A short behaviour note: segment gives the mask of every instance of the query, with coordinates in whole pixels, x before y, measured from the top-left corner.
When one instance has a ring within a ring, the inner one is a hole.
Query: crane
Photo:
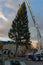
[[[42,45],[41,36],[38,25],[36,22],[34,15],[32,13],[31,7],[29,2],[30,1],[26,0],[27,5],[30,12],[31,17],[32,19],[37,32],[37,37],[39,45],[38,48],[39,46],[39,51],[41,49]]]

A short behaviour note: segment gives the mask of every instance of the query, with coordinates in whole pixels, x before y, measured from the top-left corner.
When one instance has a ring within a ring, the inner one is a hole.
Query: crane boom
[[[34,16],[33,16],[30,4],[28,1],[29,0],[26,0],[27,5],[31,15],[33,22],[37,32],[37,36],[39,45],[39,50],[40,48],[41,50],[40,45],[42,45],[41,38],[41,36],[38,25],[35,20]]]

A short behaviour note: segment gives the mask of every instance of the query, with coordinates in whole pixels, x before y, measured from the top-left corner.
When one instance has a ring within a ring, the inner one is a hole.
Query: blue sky
[[[26,0],[0,0],[0,38],[3,37],[9,38],[8,37],[8,32],[11,27],[12,21],[15,17],[18,9],[19,9],[19,4],[23,2],[24,1]],[[40,33],[41,33],[43,39],[43,0],[29,0],[31,7],[33,15],[34,14],[36,21],[38,24],[40,29]],[[31,35],[31,39],[33,40],[37,40],[37,33],[34,27],[31,17],[27,6],[28,15],[29,23],[29,24]]]

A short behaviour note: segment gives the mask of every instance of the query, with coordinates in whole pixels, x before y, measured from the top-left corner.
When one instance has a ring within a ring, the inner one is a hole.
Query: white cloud
[[[6,21],[8,21],[8,19],[4,16],[2,12],[0,12],[0,18],[1,18]]]
[[[4,26],[0,25],[0,29],[4,28],[2,27]]]
[[[4,1],[6,0],[0,0],[0,2]]]
[[[19,3],[21,5],[23,1],[24,0],[7,0],[5,4],[5,8],[6,7],[10,8],[14,10],[18,10],[19,6],[20,8]]]
[[[17,8],[17,6],[15,6],[9,3],[6,3],[5,6],[9,8],[14,9],[16,10]]]
[[[0,37],[8,37],[8,31],[10,30],[12,21],[4,22],[3,18],[2,20],[0,20],[1,21],[0,24]]]

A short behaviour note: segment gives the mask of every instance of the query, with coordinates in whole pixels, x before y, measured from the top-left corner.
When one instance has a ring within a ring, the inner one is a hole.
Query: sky
[[[9,31],[11,27],[12,21],[14,19],[19,8],[20,6],[18,5],[26,0],[0,0],[0,39],[6,38],[5,39],[5,40],[9,38],[8,35],[8,31]],[[35,17],[36,22],[38,23],[39,29],[43,40],[43,0],[29,0],[31,7],[32,12]],[[31,35],[31,40],[33,41],[37,40],[37,33],[35,28],[31,17],[29,11],[28,7],[27,6],[27,10],[28,14],[27,12],[29,23],[29,28]]]

